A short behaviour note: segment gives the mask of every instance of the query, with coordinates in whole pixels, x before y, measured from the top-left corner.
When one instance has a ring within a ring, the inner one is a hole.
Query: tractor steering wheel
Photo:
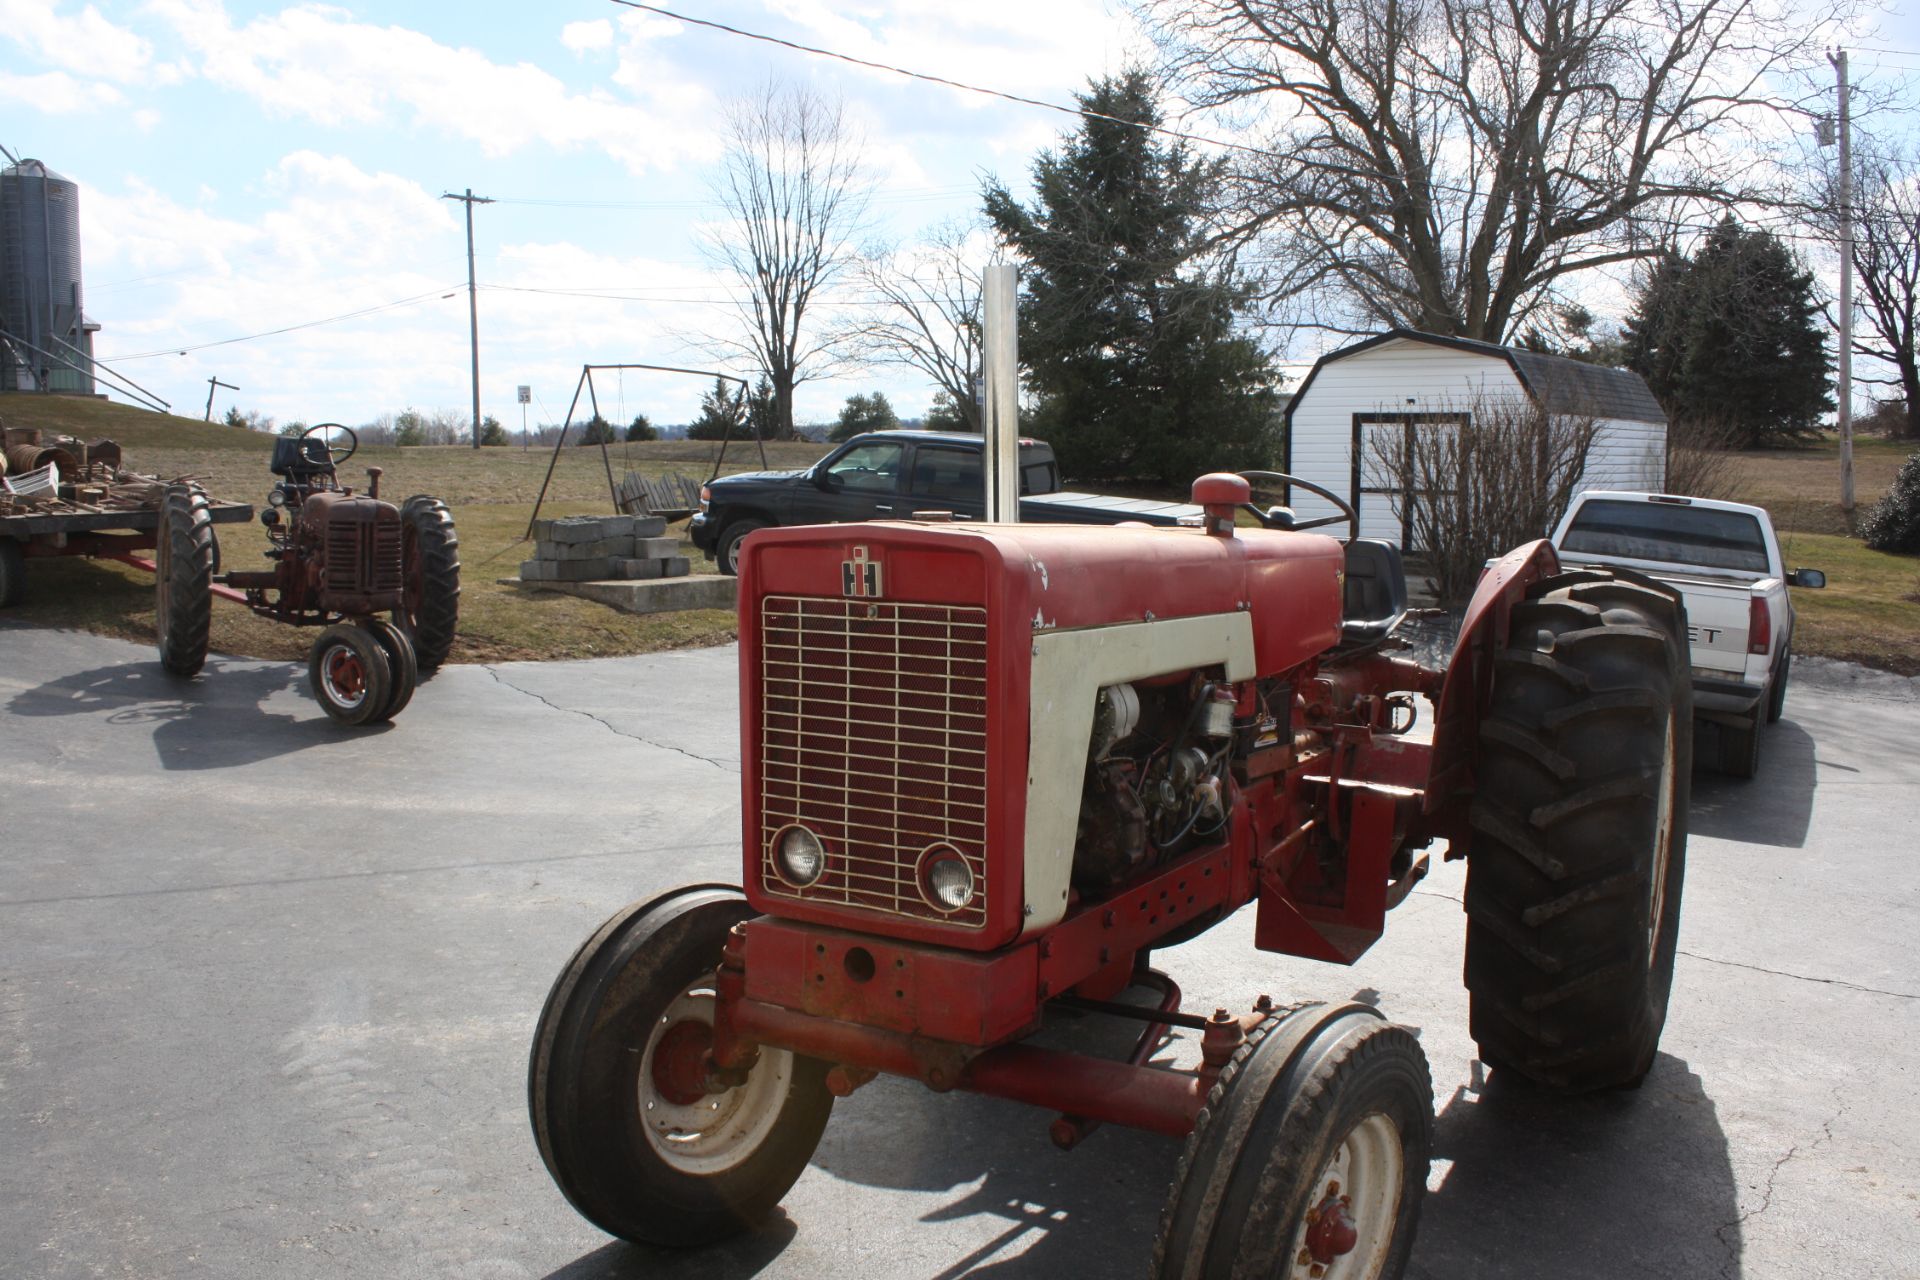
[[[1331,524],[1346,522],[1349,526],[1348,542],[1356,541],[1359,531],[1357,514],[1350,503],[1328,488],[1284,472],[1257,470],[1245,470],[1237,473],[1251,483],[1262,480],[1273,481],[1302,487],[1324,498],[1337,508],[1340,514],[1320,517],[1306,521],[1289,521],[1284,524],[1278,524],[1256,506],[1248,504],[1247,509],[1266,527],[1302,531]]]
[[[348,443],[344,451],[339,450],[329,435],[319,435],[328,448],[331,464],[336,467],[351,457],[357,451],[358,441],[357,434],[344,424],[328,422],[313,425],[300,434],[302,439],[328,432],[343,432],[347,438]]]

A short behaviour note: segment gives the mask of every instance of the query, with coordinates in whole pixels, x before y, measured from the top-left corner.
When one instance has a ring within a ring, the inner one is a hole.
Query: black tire
[[[370,631],[351,622],[327,626],[312,646],[309,657],[309,679],[312,692],[327,714],[340,723],[356,727],[379,720],[391,700],[393,675],[386,650]]]
[[[732,926],[755,915],[737,888],[699,885],[619,912],[582,946],[556,982],[541,1014],[529,1066],[529,1111],[541,1156],[559,1188],[582,1215],[610,1234],[639,1243],[685,1247],[717,1241],[746,1230],[773,1209],[807,1167],[833,1106],[824,1082],[827,1063],[764,1048],[745,1085],[716,1098],[731,1109],[716,1127],[674,1128],[679,1116],[706,1116],[674,1102],[656,1072],[656,1051],[675,1030],[701,1024],[698,1009]],[[708,1135],[724,1142],[745,1129],[741,1150],[699,1146]],[[719,1162],[706,1172],[690,1170],[689,1165],[710,1155]],[[681,1134],[684,1147],[655,1132]]]
[[[394,623],[384,619],[375,619],[368,624],[368,628],[387,656],[391,677],[391,686],[387,704],[375,720],[388,721],[398,715],[409,703],[417,686],[419,673],[414,648],[406,633]]]
[[[1791,648],[1784,649],[1779,663],[1770,685],[1766,710],[1766,720],[1768,724],[1777,723],[1783,715],[1787,689],[1791,668]]]
[[[1360,1237],[1342,1273],[1371,1280],[1401,1277],[1412,1249],[1429,1170],[1433,1119],[1432,1083],[1424,1054],[1411,1031],[1388,1023],[1370,1006],[1310,1006],[1255,1028],[1215,1082],[1183,1152],[1154,1252],[1152,1273],[1156,1280],[1225,1280],[1229,1277],[1288,1275],[1311,1239],[1308,1232],[1331,1194],[1346,1196]],[[1376,1153],[1364,1162],[1355,1148]],[[1399,1168],[1380,1153],[1395,1153]]]
[[[8,537],[0,537],[0,607],[9,606],[18,602],[23,595],[26,572],[24,546],[19,540]]]
[[[1684,873],[1693,723],[1684,604],[1676,594],[1638,575],[1583,570],[1541,582],[1512,611],[1509,645],[1496,660],[1493,693],[1478,742],[1465,905],[1469,917],[1464,978],[1471,997],[1471,1030],[1484,1061],[1561,1092],[1636,1086],[1652,1065],[1666,1016],[1673,970]]]
[[[1756,706],[1751,722],[1742,725],[1722,721],[1717,724],[1718,740],[1718,770],[1725,775],[1747,781],[1757,776],[1761,751],[1762,733],[1766,723],[1763,709]]]
[[[738,517],[726,526],[716,547],[715,557],[720,572],[729,575],[736,575],[738,571],[738,557],[740,544],[749,533],[771,526],[769,521],[752,517]]]
[[[169,486],[162,498],[156,547],[156,624],[158,652],[163,669],[175,677],[190,678],[202,669],[209,649],[215,545],[209,505],[204,494],[186,485]]]
[[[394,619],[411,638],[419,671],[431,672],[443,664],[451,651],[457,631],[460,590],[458,540],[453,518],[446,504],[431,496],[418,495],[408,498],[401,507],[404,527],[404,557],[405,603]]]

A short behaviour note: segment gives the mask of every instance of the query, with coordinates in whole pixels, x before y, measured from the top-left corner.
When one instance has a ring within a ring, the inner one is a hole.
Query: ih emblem
[[[857,546],[852,549],[852,559],[843,562],[843,594],[848,597],[869,598],[879,598],[882,593],[881,565],[869,559],[868,547]]]

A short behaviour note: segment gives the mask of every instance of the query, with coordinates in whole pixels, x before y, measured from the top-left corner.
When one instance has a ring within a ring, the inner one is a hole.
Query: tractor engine
[[[316,608],[332,613],[363,615],[399,609],[403,596],[403,530],[400,509],[375,497],[325,490],[306,497],[299,507],[290,535],[291,555],[304,595]]]
[[[746,885],[753,907],[768,914],[984,952],[1056,925],[1076,899],[1096,895],[1189,848],[1221,840],[1234,801],[1228,761],[1274,727],[1262,708],[1258,681],[1297,668],[1333,646],[1340,634],[1343,555],[1339,542],[1312,534],[1223,539],[1194,530],[886,524],[765,530],[748,545],[741,576]]]

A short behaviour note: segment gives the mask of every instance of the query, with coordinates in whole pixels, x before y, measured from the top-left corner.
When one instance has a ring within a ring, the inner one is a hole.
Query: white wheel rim
[[[693,1176],[713,1176],[734,1168],[756,1153],[777,1125],[793,1074],[793,1054],[786,1050],[762,1047],[744,1085],[682,1106],[661,1095],[654,1084],[655,1052],[671,1027],[692,1020],[711,1026],[716,995],[710,975],[675,999],[654,1022],[639,1068],[637,1086],[640,1118],[645,1135],[656,1154],[675,1169]]]
[[[360,654],[350,646],[343,643],[335,643],[323,653],[320,665],[321,681],[329,699],[337,705],[348,710],[357,709],[366,698],[366,674]],[[362,686],[358,692],[350,692],[339,684],[334,677],[334,667],[335,655],[343,653],[362,666]]]
[[[1667,722],[1661,770],[1658,786],[1648,930],[1649,935],[1648,964],[1652,969],[1658,954],[1660,934],[1663,922],[1666,884],[1671,855],[1672,801],[1675,768],[1674,751],[1675,721],[1670,712]]]
[[[1405,1163],[1400,1133],[1392,1120],[1383,1113],[1372,1113],[1350,1130],[1314,1183],[1307,1216],[1297,1228],[1288,1257],[1287,1280],[1377,1280],[1385,1275],[1399,1214]],[[1358,1234],[1354,1248],[1323,1265],[1315,1262],[1306,1241],[1319,1210],[1330,1198],[1342,1202]]]

